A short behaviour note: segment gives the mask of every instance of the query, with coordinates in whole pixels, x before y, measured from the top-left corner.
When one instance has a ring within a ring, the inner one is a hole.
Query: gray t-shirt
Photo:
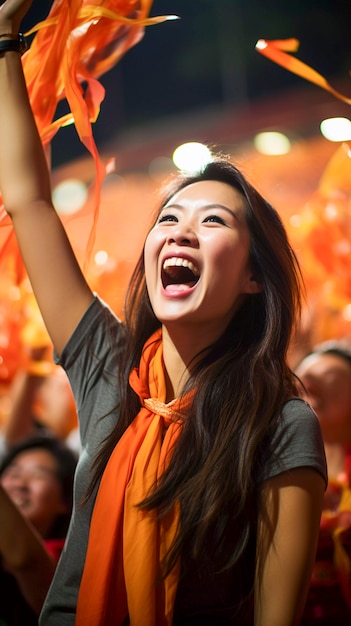
[[[67,372],[75,398],[78,413],[82,450],[77,468],[74,491],[74,508],[65,547],[61,557],[39,621],[41,626],[74,626],[77,597],[86,554],[90,521],[96,492],[84,506],[80,505],[91,479],[91,465],[103,440],[112,430],[118,418],[119,400],[117,381],[120,354],[124,347],[124,327],[108,307],[99,298],[95,298],[80,322],[62,353],[61,358],[56,360]],[[296,398],[286,403],[283,411],[284,435],[279,438],[279,447],[274,458],[266,463],[262,478],[264,480],[292,468],[307,466],[315,468],[327,480],[323,443],[318,421],[313,411],[304,401]]]

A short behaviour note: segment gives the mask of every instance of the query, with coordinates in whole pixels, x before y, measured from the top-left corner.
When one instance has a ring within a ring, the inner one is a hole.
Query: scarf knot
[[[154,414],[162,417],[167,428],[171,423],[182,419],[182,414],[178,411],[172,408],[180,403],[176,398],[170,402],[166,404],[156,398],[144,398],[143,401],[143,405],[146,409]]]

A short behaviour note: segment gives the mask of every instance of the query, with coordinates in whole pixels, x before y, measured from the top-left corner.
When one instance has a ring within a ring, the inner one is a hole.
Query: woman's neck
[[[170,340],[168,335],[163,334],[163,356],[165,368],[166,384],[167,395],[166,396],[166,402],[169,402],[175,398],[179,397],[184,386],[189,377],[190,373],[187,366],[188,361],[185,356],[184,359]]]
[[[162,330],[163,344],[163,357],[166,371],[167,403],[180,395],[190,375],[190,368],[196,357],[205,347],[203,338],[198,340],[194,335],[191,337],[182,333],[176,334],[164,326]]]
[[[210,347],[219,339],[225,329],[218,324],[209,323],[204,326],[177,322],[174,324],[168,324],[162,327],[163,347],[163,357],[166,370],[167,386],[167,401],[170,401],[180,395],[190,375],[190,371],[199,356],[201,357],[206,351]]]

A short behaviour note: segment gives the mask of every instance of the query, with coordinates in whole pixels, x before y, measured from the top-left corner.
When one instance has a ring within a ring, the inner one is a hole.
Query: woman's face
[[[0,480],[3,487],[21,512],[35,527],[42,537],[46,537],[58,515],[68,512],[63,499],[61,484],[57,474],[57,461],[49,451],[39,448],[34,448],[20,452],[2,474]]]
[[[260,290],[257,283],[252,280],[249,262],[250,237],[245,218],[245,201],[242,195],[228,184],[215,181],[200,181],[192,184],[175,194],[161,212],[156,224],[147,237],[145,248],[145,267],[148,292],[155,315],[164,325],[177,323],[188,324],[211,335],[211,327],[223,332],[245,294]]]
[[[304,359],[295,372],[303,383],[306,389],[306,399],[311,405],[319,418],[325,442],[344,444],[351,441],[351,366],[344,359],[332,354],[312,354]]]

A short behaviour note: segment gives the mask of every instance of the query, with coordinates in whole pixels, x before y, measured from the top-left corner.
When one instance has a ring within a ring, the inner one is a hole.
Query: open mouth
[[[14,495],[10,497],[12,501],[18,508],[22,508],[27,506],[28,504],[28,498],[18,495]]]
[[[176,288],[179,289],[191,288],[197,283],[200,277],[199,269],[189,260],[177,257],[173,257],[165,260],[162,269],[162,283],[165,290],[171,286]]]

